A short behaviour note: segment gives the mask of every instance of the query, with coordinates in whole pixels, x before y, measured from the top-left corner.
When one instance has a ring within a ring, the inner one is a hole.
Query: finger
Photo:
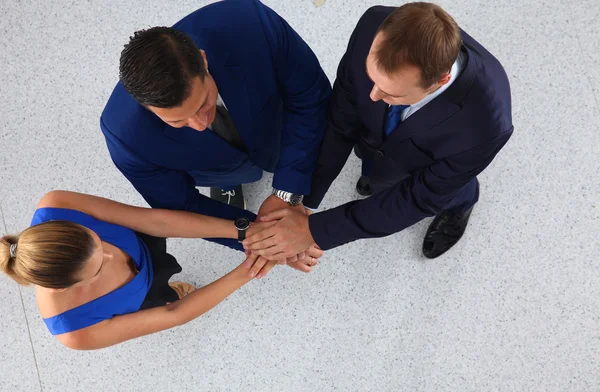
[[[261,256],[267,259],[267,260],[271,261],[282,262],[280,263],[284,265],[286,257],[285,256],[282,252],[278,252],[274,250],[272,250],[274,247],[265,250],[261,250],[251,251],[256,255]],[[296,263],[291,263],[294,264]]]
[[[323,256],[324,252],[322,250],[312,247],[308,249],[307,254],[309,257],[313,257],[317,259],[318,259]]]
[[[318,264],[318,260],[316,258],[312,257],[309,257],[311,258],[304,263],[307,265],[313,267]]]
[[[312,271],[312,267],[307,265],[306,264],[301,262],[302,263],[299,263],[289,264],[289,266],[299,271],[307,273]]]
[[[281,259],[276,260],[278,265],[286,265],[288,264],[286,259],[284,258],[279,258]]]
[[[287,216],[292,213],[290,209],[289,208],[285,208],[283,209],[277,210],[263,216],[260,219],[261,222],[268,222],[270,221],[282,219],[283,217]]]
[[[293,256],[291,257],[286,259],[286,262],[289,263],[293,263],[298,261],[299,260],[298,256]]]
[[[250,236],[247,238],[242,242],[245,247],[256,242],[272,237],[275,233],[273,229],[266,229]]]
[[[253,254],[257,254],[264,257],[268,258],[269,260],[273,260],[286,259],[292,255],[284,252],[281,245],[275,245],[268,248],[253,250],[252,251]]]
[[[246,260],[242,263],[244,269],[250,270],[250,269],[259,257],[260,256],[256,255],[248,254]]]
[[[250,275],[251,277],[255,277],[263,267],[267,264],[268,260],[262,257],[259,257],[257,261],[255,262],[250,271]]]
[[[263,240],[259,241],[247,246],[245,246],[245,249],[247,249],[251,251],[256,250],[265,249],[275,245],[276,243],[275,239],[274,237],[270,237]]]
[[[257,217],[257,221],[253,222],[250,227],[252,227],[256,230],[261,231],[266,229],[276,224],[277,222],[278,221],[260,222],[260,217]]]
[[[306,259],[307,255],[307,253],[305,252],[300,252],[302,253],[298,254],[297,259],[298,257],[298,261],[302,261],[302,260]]]
[[[275,265],[277,265],[277,262],[271,261],[269,261],[261,270],[258,274],[256,278],[261,279],[269,273],[272,268],[274,268]]]

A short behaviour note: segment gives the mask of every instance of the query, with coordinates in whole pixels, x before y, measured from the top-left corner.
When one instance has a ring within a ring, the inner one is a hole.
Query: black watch
[[[246,232],[247,230],[250,226],[250,220],[247,218],[239,218],[235,220],[235,226],[238,231],[238,241],[241,242],[246,238]]]

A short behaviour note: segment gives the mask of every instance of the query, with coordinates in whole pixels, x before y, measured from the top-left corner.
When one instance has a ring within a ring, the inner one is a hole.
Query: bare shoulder
[[[56,336],[59,341],[68,348],[79,350],[91,350],[105,348],[132,339],[174,327],[180,324],[179,319],[176,312],[170,310],[169,306],[167,305],[150,309],[140,310],[136,312],[116,316],[85,328]]]
[[[50,318],[74,308],[92,300],[96,298],[87,296],[83,293],[78,291],[63,291],[53,292],[48,289],[37,287],[35,289],[36,303],[39,311],[42,318]]]
[[[60,313],[56,311],[56,301],[54,301],[52,295],[46,290],[36,287],[35,292],[36,303],[39,311],[42,318],[47,318],[52,317]]]
[[[93,340],[95,335],[107,328],[111,322],[111,319],[107,319],[88,327],[78,330],[58,335],[56,335],[57,340],[65,346],[72,349],[79,350],[86,350],[95,349]]]
[[[44,195],[39,202],[36,208],[69,208],[72,204],[73,195],[76,195],[76,193],[62,190],[53,190]]]

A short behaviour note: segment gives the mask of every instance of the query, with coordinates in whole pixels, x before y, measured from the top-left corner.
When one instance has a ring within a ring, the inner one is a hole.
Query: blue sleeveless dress
[[[153,269],[149,251],[145,243],[130,229],[98,220],[80,211],[57,208],[41,208],[35,212],[31,225],[37,225],[48,221],[57,220],[69,221],[83,226],[95,232],[101,240],[116,246],[131,256],[139,272],[129,283],[101,297],[52,317],[44,319],[45,324],[53,335],[63,334],[90,326],[115,316],[135,312],[139,310],[153,282]]]

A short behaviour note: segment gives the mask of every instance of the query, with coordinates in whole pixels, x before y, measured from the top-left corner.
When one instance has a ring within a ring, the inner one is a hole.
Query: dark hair
[[[459,54],[462,43],[462,39],[460,29],[452,17],[436,4],[421,2],[404,4],[390,14],[380,26],[378,32],[382,39],[376,51],[376,61],[381,70],[388,74],[396,72],[407,64],[416,65],[421,71],[421,87],[427,88],[434,84],[446,73],[450,71]]]
[[[192,78],[199,76],[203,82],[206,72],[206,67],[199,49],[190,37],[184,33],[168,27],[156,27],[135,32],[129,43],[125,45],[120,58],[120,78],[125,88],[140,105],[167,108],[180,106],[190,95]]]
[[[0,240],[0,269],[18,283],[22,285],[34,284],[42,287],[60,289],[69,287],[80,281],[79,274],[95,250],[95,242],[92,236],[84,227],[69,221],[50,221],[28,228],[17,236],[5,235]],[[11,253],[11,246],[15,244],[13,250]]]

